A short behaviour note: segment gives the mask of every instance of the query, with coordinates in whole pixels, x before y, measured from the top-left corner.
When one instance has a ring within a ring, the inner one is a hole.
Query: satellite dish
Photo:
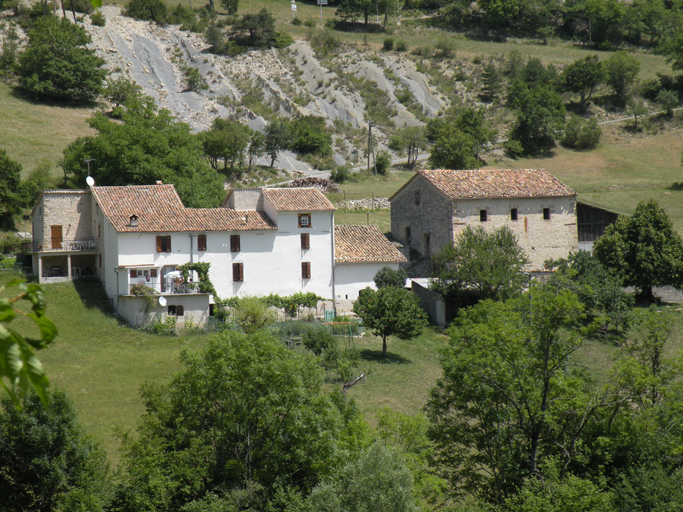
[[[87,185],[90,187],[94,186],[95,182],[95,181],[91,176],[87,176],[86,181]]]
[[[167,305],[167,300],[164,296],[160,296],[158,300],[159,304],[163,307]]]

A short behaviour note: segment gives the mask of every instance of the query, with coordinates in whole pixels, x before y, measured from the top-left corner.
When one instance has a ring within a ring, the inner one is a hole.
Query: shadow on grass
[[[23,89],[18,86],[12,88],[10,94],[14,98],[38,106],[57,107],[61,108],[89,110],[96,106],[96,102],[68,101],[61,101],[49,98],[42,98]]]
[[[399,355],[389,352],[383,358],[381,350],[373,350],[365,349],[360,351],[360,356],[363,361],[380,363],[381,364],[412,364],[412,361],[403,357]]]
[[[95,277],[82,277],[73,281],[74,288],[87,309],[91,309],[96,308],[101,310],[106,316],[116,316],[116,313],[108,298],[100,280]]]

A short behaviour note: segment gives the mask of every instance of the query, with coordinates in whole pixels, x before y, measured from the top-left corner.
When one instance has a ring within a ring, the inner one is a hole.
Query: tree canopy
[[[343,424],[339,409],[324,390],[322,370],[313,356],[289,350],[284,344],[261,331],[250,335],[227,331],[208,344],[201,353],[184,351],[181,358],[185,368],[167,385],[146,388],[143,393],[146,413],[138,430],[138,438],[126,440],[125,463],[131,477],[121,495],[129,510],[177,510],[204,501],[214,495],[227,497],[241,493],[244,507],[264,511],[266,502],[275,496],[277,489],[290,489],[296,493],[308,493],[327,472],[338,455],[336,442]],[[254,488],[260,491],[249,497]]]
[[[94,51],[86,47],[92,40],[83,27],[70,22],[67,17],[41,16],[35,20],[32,26],[27,32],[29,39],[28,47],[19,57],[18,73],[20,86],[36,96],[61,101],[90,102],[95,99],[101,90],[107,72],[102,67],[105,61],[95,55]]]
[[[620,216],[614,224],[607,227],[605,234],[595,242],[594,253],[603,265],[624,281],[624,285],[636,287],[644,300],[653,301],[652,286],[680,286],[683,281],[683,240],[674,228],[670,218],[654,199],[638,204],[631,216]]]
[[[0,511],[32,510],[38,512],[51,512],[57,510],[83,510],[102,511],[108,499],[108,468],[103,451],[85,435],[77,420],[74,409],[64,392],[53,392],[48,403],[45,407],[36,393],[31,393],[27,396],[23,410],[16,409],[10,399],[5,397],[1,399],[0,417]]]
[[[591,55],[581,59],[577,60],[568,66],[562,73],[560,77],[561,83],[564,90],[580,94],[580,101],[579,105],[583,108],[592,95],[596,87],[602,84],[605,79],[605,73],[602,65],[597,55]]]
[[[223,197],[223,180],[215,170],[211,169],[204,157],[201,143],[198,137],[192,134],[187,124],[179,122],[166,109],[158,110],[151,98],[137,96],[126,103],[126,109],[121,118],[122,122],[116,122],[99,113],[87,121],[97,131],[98,135],[79,138],[64,151],[63,168],[79,184],[83,184],[89,171],[98,185],[111,186],[154,184],[158,180],[174,184],[186,207],[218,207]],[[91,160],[89,168],[85,160]]]
[[[510,496],[527,476],[536,474],[541,468],[538,462],[552,455],[571,456],[575,439],[597,406],[568,362],[571,356],[582,344],[577,332],[565,334],[562,329],[575,323],[582,313],[582,305],[574,293],[548,285],[532,286],[527,294],[505,302],[485,301],[462,312],[449,331],[451,339],[449,347],[442,352],[443,377],[437,381],[426,407],[427,414],[431,421],[431,434],[438,446],[438,458],[447,467],[455,488],[464,487],[493,501],[500,501]]]
[[[420,306],[418,298],[410,291],[392,286],[385,286],[375,291],[368,287],[361,291],[353,307],[354,313],[363,320],[363,325],[372,330],[374,335],[382,337],[382,356],[387,357],[387,337],[392,335],[404,340],[409,340],[419,335],[423,327],[427,325],[427,315]]]
[[[454,297],[465,294],[473,294],[476,300],[490,299],[497,300],[509,298],[520,291],[528,281],[528,277],[521,273],[527,259],[515,236],[509,228],[504,227],[488,233],[480,226],[473,229],[468,226],[458,237],[454,244],[448,245],[435,257],[436,267],[435,280],[432,286],[435,291],[447,296]]]

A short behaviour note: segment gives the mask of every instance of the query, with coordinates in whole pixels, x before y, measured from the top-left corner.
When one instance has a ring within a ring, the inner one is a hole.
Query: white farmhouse
[[[444,245],[453,243],[462,231],[469,227],[481,226],[487,231],[506,226],[512,230],[529,260],[528,270],[541,270],[546,260],[567,257],[570,252],[578,250],[576,199],[577,193],[544,170],[518,169],[496,170],[420,170],[391,197],[391,226],[393,238],[428,258],[440,251]]]
[[[319,190],[312,188],[230,190],[221,208],[205,209],[185,208],[173,185],[158,184],[145,186],[91,187],[86,190],[44,191],[33,211],[33,270],[41,283],[69,280],[83,276],[98,276],[117,312],[132,325],[142,325],[153,314],[176,316],[181,324],[189,317],[197,325],[203,325],[212,314],[214,298],[207,293],[198,293],[197,283],[184,283],[176,267],[189,263],[209,263],[211,280],[219,297],[224,298],[276,294],[285,296],[300,292],[312,292],[335,303],[341,310],[356,298],[359,290],[372,285],[373,274],[386,264],[396,269],[403,257],[375,227],[334,226],[334,206]],[[154,291],[165,299],[148,300],[134,293],[140,288]],[[342,241],[338,260],[335,253],[335,236],[338,232]]]

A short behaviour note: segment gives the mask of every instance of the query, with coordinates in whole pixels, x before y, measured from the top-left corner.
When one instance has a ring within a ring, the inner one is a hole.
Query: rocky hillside
[[[433,83],[433,76],[413,56],[392,52],[370,54],[343,45],[332,57],[320,58],[308,42],[300,41],[283,50],[250,51],[236,57],[217,56],[207,52],[207,45],[199,35],[180,30],[178,26],[163,27],[122,16],[118,8],[109,6],[102,9],[107,24],[103,27],[92,26],[87,16],[84,21],[98,53],[105,59],[114,77],[122,75],[136,82],[163,107],[167,108],[197,131],[207,129],[216,116],[236,118],[256,129],[261,129],[268,123],[263,117],[303,115],[323,116],[337,133],[335,160],[339,163],[349,160],[356,149],[361,154],[365,150],[368,119],[374,120],[373,128],[380,146],[384,148],[390,128],[421,124],[448,106],[450,101]],[[197,93],[186,89],[182,71],[185,67],[197,67],[208,88]],[[309,166],[286,154],[279,160],[283,167],[304,170]],[[463,84],[453,81],[456,93],[468,94]],[[455,71],[444,69],[438,76],[442,79]]]

